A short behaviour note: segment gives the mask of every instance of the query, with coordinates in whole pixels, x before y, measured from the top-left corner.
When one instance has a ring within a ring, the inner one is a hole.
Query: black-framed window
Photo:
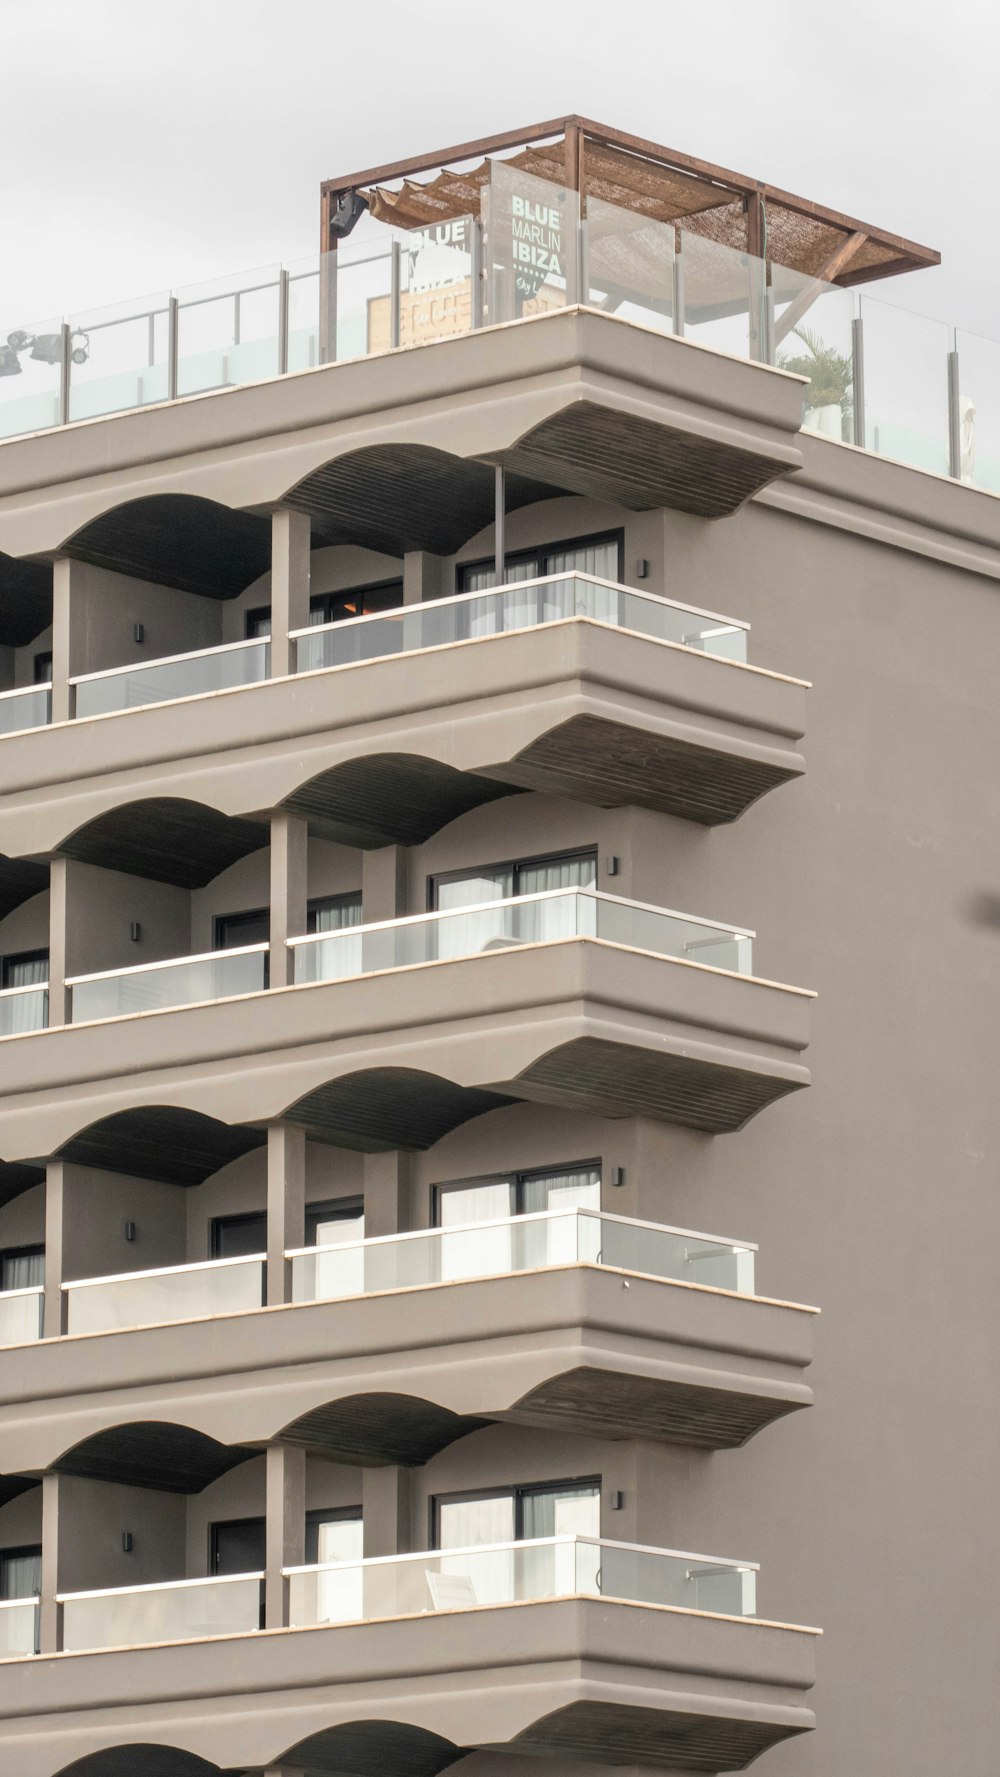
[[[263,1516],[213,1522],[210,1527],[210,1570],[213,1575],[233,1575],[260,1572],[266,1567],[266,1520]]]
[[[505,585],[563,572],[586,573],[602,579],[621,582],[624,572],[624,531],[616,530],[507,553],[505,559]],[[458,569],[458,591],[469,592],[488,589],[496,584],[494,558],[461,564]]]
[[[590,1476],[577,1479],[457,1492],[436,1496],[431,1503],[432,1546],[439,1549],[456,1548],[574,1534],[599,1537],[601,1477]]]
[[[210,1253],[214,1259],[250,1257],[265,1253],[267,1248],[267,1212],[259,1211],[213,1217],[210,1228]],[[336,1244],[341,1238],[346,1240],[363,1238],[363,1200],[359,1197],[307,1204],[305,1211],[305,1245]]]
[[[574,1163],[561,1167],[516,1172],[437,1185],[434,1191],[434,1224],[441,1227],[458,1226],[502,1220],[544,1212],[581,1208],[601,1210],[601,1162],[596,1160]]]
[[[430,910],[444,910],[541,892],[550,889],[595,888],[597,880],[597,848],[590,847],[577,850],[538,856],[432,875],[428,880],[428,906]]]
[[[0,1600],[28,1599],[39,1596],[41,1584],[41,1544],[33,1544],[0,1549]]]
[[[363,1557],[363,1530],[362,1507],[358,1505],[344,1508],[311,1510],[306,1513],[305,1528],[305,1563],[323,1563],[359,1560]]]
[[[270,915],[266,907],[215,916],[213,924],[213,949],[222,950],[270,941]],[[337,930],[360,925],[362,918],[362,898],[359,891],[310,900],[307,910],[307,932],[314,933]]]
[[[309,626],[317,626],[397,608],[404,603],[403,580],[399,578],[333,592],[315,594],[310,598],[309,615]],[[268,639],[271,629],[271,606],[259,606],[245,613],[245,633],[247,638]]]
[[[0,984],[5,988],[39,985],[47,984],[49,967],[49,952],[47,948],[4,955],[0,964]]]
[[[19,1289],[38,1288],[44,1286],[44,1270],[45,1248],[44,1243],[5,1248],[0,1253],[0,1290],[6,1291]]]

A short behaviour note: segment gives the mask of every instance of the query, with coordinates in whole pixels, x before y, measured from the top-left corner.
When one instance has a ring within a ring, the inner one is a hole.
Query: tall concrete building
[[[38,328],[12,316],[0,363],[0,1771],[21,1777],[564,1777],[606,1766],[795,1777],[991,1777],[996,1768],[1000,1626],[990,1600],[1000,1442],[996,1397],[998,854],[994,759],[1000,605],[1000,351],[887,304],[880,279],[936,261],[931,250],[741,176],[573,117],[324,185],[321,254],[308,263]]]

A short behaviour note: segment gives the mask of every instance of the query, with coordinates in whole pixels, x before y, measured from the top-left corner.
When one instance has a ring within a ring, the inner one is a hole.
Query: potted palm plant
[[[840,440],[844,435],[844,418],[852,409],[853,363],[851,357],[843,355],[814,332],[804,327],[797,327],[793,332],[806,348],[805,352],[793,355],[780,354],[777,361],[780,367],[808,378],[810,386],[805,396],[806,406],[803,424],[808,428]]]

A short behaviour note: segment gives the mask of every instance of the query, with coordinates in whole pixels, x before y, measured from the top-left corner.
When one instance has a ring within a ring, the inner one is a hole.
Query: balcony
[[[0,1291],[0,1345],[20,1345],[41,1339],[44,1302],[44,1290],[40,1287],[27,1287]]]
[[[282,1570],[290,1580],[289,1623],[294,1627],[337,1624],[533,1601],[560,1596],[602,1597],[684,1610],[751,1618],[756,1615],[756,1565],[578,1536],[559,1536],[363,1560],[355,1563],[315,1564]]]
[[[104,971],[66,979],[72,995],[72,1020],[78,1022],[135,1016],[142,1013],[226,999],[262,991],[267,986],[267,944],[260,943],[156,963],[139,965],[127,970]]]
[[[0,1600],[0,1660],[15,1659],[35,1654],[38,1650],[39,1610],[40,1599],[34,1598]]]
[[[269,642],[252,639],[176,656],[76,676],[69,681],[75,690],[74,712],[78,719],[210,694],[264,681],[269,675]]]
[[[563,574],[293,632],[300,680],[268,680],[269,642],[253,640],[90,673],[72,680],[78,728],[61,723],[46,740],[46,761],[40,761],[29,737],[13,738],[5,760],[12,789],[21,783],[36,812],[38,783],[70,783],[77,827],[87,819],[89,795],[105,810],[108,779],[120,770],[122,741],[116,725],[86,719],[130,710],[129,758],[137,770],[155,770],[164,795],[190,795],[190,776],[182,762],[197,757],[201,794],[211,802],[218,772],[218,805],[231,809],[234,772],[246,811],[260,809],[262,780],[274,804],[307,808],[348,843],[414,843],[467,807],[522,789],[564,794],[604,807],[633,803],[710,824],[735,819],[761,795],[802,773],[797,743],[804,726],[803,684],[746,664],[748,625],[732,618],[580,574]],[[308,741],[321,773],[306,785],[291,778],[281,745],[291,732]],[[410,729],[415,708],[421,711],[420,751],[384,757],[401,720]],[[27,809],[0,828],[8,852],[17,851]],[[191,699],[182,727],[159,704]],[[33,694],[14,692],[6,699],[12,710]]]
[[[583,890],[556,892],[292,939],[295,985],[264,991],[265,947],[259,945],[72,979],[73,1022],[30,1044],[10,1043],[5,1053],[4,1141],[10,1162],[51,1151],[88,1123],[131,1105],[177,1103],[233,1125],[284,1117],[341,1146],[422,1147],[481,1111],[520,1097],[606,1115],[646,1115],[716,1132],[735,1129],[772,1100],[809,1083],[802,1058],[810,993],[751,976],[751,932]],[[44,1113],[40,1099],[19,1103],[19,1094],[54,1093]]]
[[[0,738],[44,726],[51,721],[51,683],[26,686],[0,692]]]
[[[20,1035],[45,1029],[48,1022],[48,984],[41,984],[0,989],[0,1037]]]
[[[128,1460],[127,1422],[145,1419],[154,1390],[160,1411],[210,1441],[223,1468],[237,1446],[287,1435],[326,1458],[348,1463],[422,1462],[475,1427],[497,1420],[613,1438],[638,1436],[711,1449],[737,1447],[775,1420],[812,1403],[807,1381],[814,1309],[753,1294],[755,1250],[752,1244],[588,1210],[572,1210],[289,1250],[290,1300],[262,1309],[263,1256],[76,1280],[63,1285],[66,1336],[35,1343],[39,1295],[21,1341],[0,1354],[0,1430],[11,1464],[35,1472],[59,1462],[68,1446],[104,1427],[110,1465]],[[205,1378],[214,1382],[203,1413],[198,1396]],[[112,1448],[126,1424],[120,1459]]]
[[[62,1642],[64,1651],[94,1650],[112,1647],[126,1648],[175,1641],[186,1641],[254,1632],[262,1626],[263,1586],[265,1575],[261,1573],[198,1579],[56,1595],[62,1614]]]
[[[403,918],[321,935],[309,935],[288,940],[293,951],[295,984],[340,980],[355,976],[467,957],[507,948],[585,938],[606,942],[747,975],[752,973],[752,933],[588,890],[552,890],[468,908]]]
[[[814,1725],[805,1697],[813,1681],[816,1631],[768,1621],[753,1614],[755,1569],[748,1563],[577,1537],[286,1571],[297,1629],[256,1632],[260,1575],[60,1596],[66,1645],[79,1651],[59,1664],[59,1755],[63,1768],[95,1748],[92,1723],[100,1722],[100,1747],[142,1747],[151,1694],[169,1711],[169,1740],[212,1768],[358,1768],[358,1735],[389,1777],[418,1768],[433,1771],[475,1749],[550,1757],[622,1763],[712,1771],[740,1769],[769,1747]],[[45,1654],[0,1666],[0,1712],[21,1749],[49,1745],[54,1731],[52,1665]]]

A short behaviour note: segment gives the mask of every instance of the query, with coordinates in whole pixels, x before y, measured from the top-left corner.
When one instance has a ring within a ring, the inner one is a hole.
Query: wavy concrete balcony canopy
[[[2,445],[5,493],[0,500],[0,550],[12,556],[45,558],[80,544],[86,526],[134,500],[185,493],[260,516],[290,501],[315,514],[325,541],[362,541],[380,548],[440,548],[481,528],[492,516],[492,465],[503,462],[514,478],[513,497],[546,498],[556,489],[644,509],[673,506],[709,517],[727,514],[767,483],[800,467],[802,380],[783,371],[704,350],[596,311],[571,308],[374,359],[326,365],[294,375],[86,422]],[[467,507],[455,532],[442,535],[442,512],[465,487]],[[396,525],[392,501],[405,493],[408,517]],[[440,498],[445,464],[449,500]]]
[[[86,1438],[67,1451],[52,1465],[55,1472],[181,1494],[195,1494],[256,1453],[253,1449],[222,1443],[203,1432],[184,1425],[148,1420],[110,1427]]]
[[[180,590],[217,600],[230,599],[271,569],[270,522],[262,516],[229,509],[213,500],[177,494],[136,498],[115,506],[82,527],[64,546],[61,552],[74,559],[149,581],[163,581]]]
[[[265,1131],[244,1125],[230,1126],[211,1116],[166,1104],[125,1110],[99,1120],[61,1145],[57,1157],[74,1163],[188,1187],[198,1186],[222,1167],[265,1143]],[[4,1172],[34,1173],[34,1167],[0,1167],[0,1191]]]
[[[197,802],[179,798],[150,798],[129,802],[91,820],[61,841],[58,851],[75,860],[193,890],[205,886],[219,873],[270,842],[267,825],[226,815]]]
[[[0,554],[0,644],[12,647],[26,646],[52,622],[52,569],[47,563],[19,560]]]
[[[812,1358],[812,1309],[630,1272],[626,1293],[621,1269],[568,1261],[527,1270],[357,1295],[33,1343],[0,1351],[0,1441],[4,1467],[15,1476],[52,1469],[97,1432],[105,1433],[104,1461],[131,1424],[148,1426],[153,1399],[160,1419],[229,1447],[291,1442],[347,1464],[417,1463],[486,1422],[507,1422],[612,1439],[639,1437],[718,1450],[741,1445],[774,1420],[812,1404],[805,1373]]]
[[[141,1648],[58,1656],[60,1712],[53,1718],[53,1665],[46,1655],[0,1664],[0,1760],[16,1749],[17,1777],[58,1777],[90,1754],[84,1777],[124,1777],[121,1764],[102,1770],[99,1755],[166,1743],[228,1776],[275,1767],[355,1777],[432,1777],[460,1755],[479,1750],[571,1760],[714,1772],[742,1769],[769,1746],[815,1726],[805,1695],[814,1681],[814,1632],[772,1622],[568,1595],[511,1606],[436,1612],[299,1631],[261,1632]],[[189,1777],[189,1771],[166,1763],[164,1777]]]
[[[0,856],[0,919],[4,918],[24,902],[47,889],[49,884],[49,870],[46,864],[29,859]]]
[[[150,1743],[135,1743],[88,1755],[63,1768],[58,1777],[143,1777],[216,1777],[221,1768],[213,1763],[167,1745]]]

